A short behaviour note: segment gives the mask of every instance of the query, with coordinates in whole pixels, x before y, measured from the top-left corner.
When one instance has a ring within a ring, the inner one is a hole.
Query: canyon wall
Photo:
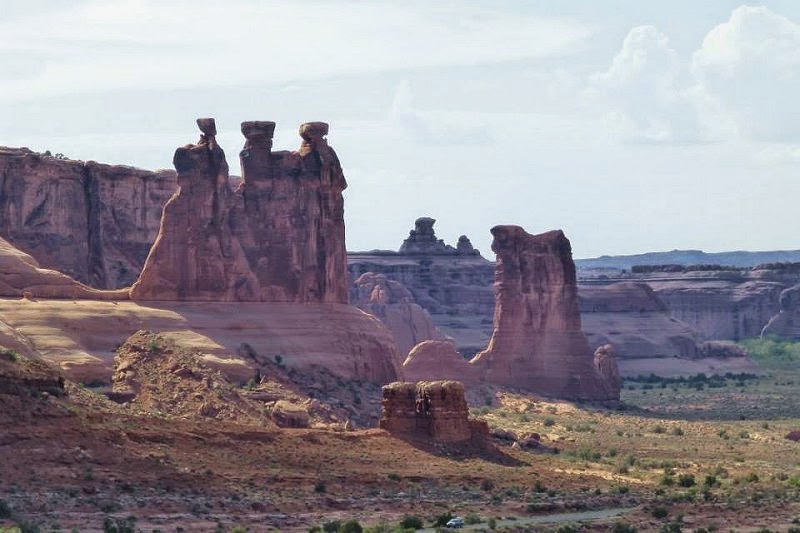
[[[126,166],[116,166],[58,158],[24,149],[0,148],[0,235],[16,247],[34,257],[41,266],[57,270],[92,287],[105,289],[129,286],[137,277],[159,228],[162,206],[176,189],[176,174],[172,171],[151,172]]]

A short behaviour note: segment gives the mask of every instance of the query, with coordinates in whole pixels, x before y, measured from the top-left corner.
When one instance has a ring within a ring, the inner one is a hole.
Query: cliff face
[[[151,172],[130,167],[60,159],[22,149],[0,148],[0,235],[20,249],[36,258],[43,267],[56,269],[77,280],[97,288],[116,288],[128,286],[136,279],[158,230],[162,206],[177,187],[175,173],[171,171]]]
[[[800,285],[796,285],[782,291],[779,298],[780,310],[777,314],[770,319],[761,332],[761,337],[773,337],[790,340],[796,340],[800,339]]]
[[[140,300],[201,300],[348,303],[342,191],[347,186],[336,155],[324,140],[328,125],[322,123],[304,124],[299,128],[303,143],[297,152],[270,152],[274,122],[244,122],[241,128],[247,140],[242,155],[243,181],[236,191],[231,191],[224,151],[216,144],[214,119],[198,119],[202,134],[200,142],[177,149],[174,159],[180,189],[167,203],[158,235],[140,276],[131,291],[132,298]]]
[[[698,332],[700,340],[737,340],[759,336],[764,326],[779,309],[778,301],[780,292],[787,287],[786,282],[773,272],[746,271],[733,271],[688,272],[670,275],[650,274],[641,276],[641,280],[647,283],[667,305],[672,315],[687,324]]]
[[[647,284],[633,281],[598,285],[581,285],[578,291],[583,331],[589,340],[590,346],[595,347],[611,343],[614,347],[616,355],[621,361],[629,359],[680,357],[693,358],[698,356],[697,332],[683,322],[671,316],[666,305]]]
[[[493,335],[487,349],[476,356],[472,363],[484,368],[486,381],[525,389],[549,396],[572,399],[603,400],[618,400],[618,384],[607,384],[594,364],[593,353],[582,331],[577,294],[577,283],[570,243],[560,230],[532,236],[518,226],[497,226],[491,229],[494,236],[492,248],[497,255],[495,291],[496,297]]]

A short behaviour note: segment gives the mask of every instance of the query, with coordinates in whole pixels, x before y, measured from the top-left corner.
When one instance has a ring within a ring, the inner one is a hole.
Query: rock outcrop
[[[368,272],[360,276],[352,286],[350,297],[351,304],[377,317],[387,326],[394,336],[399,354],[403,355],[408,353],[415,345],[426,340],[443,340],[446,336],[433,324],[430,314],[415,302],[412,294],[399,282],[388,279],[385,275]]]
[[[131,291],[132,298],[139,300],[246,301],[347,303],[347,285],[342,192],[346,185],[338,158],[325,139],[328,124],[317,122],[300,125],[302,144],[297,152],[271,152],[271,141],[274,122],[244,122],[241,127],[247,141],[241,153],[243,180],[235,192],[231,190],[224,152],[217,144],[213,119],[198,119],[202,133],[199,143],[177,149],[174,159],[180,188],[167,203],[158,235],[140,276]]]
[[[413,347],[403,363],[403,372],[404,378],[410,381],[441,380],[455,380],[461,382],[468,386],[476,384],[481,380],[480,370],[462,357],[451,341],[431,340],[426,340]]]
[[[560,230],[532,236],[517,226],[496,226],[491,230],[494,237],[492,248],[497,255],[496,298],[493,335],[487,349],[476,356],[472,363],[484,368],[486,382],[526,389],[543,395],[567,399],[608,401],[619,400],[611,391],[619,385],[608,384],[593,363],[592,351],[582,331],[577,294],[577,283],[570,242]]]
[[[774,316],[769,321],[764,327],[761,333],[761,338],[772,337],[788,340],[800,340],[800,285],[796,285],[782,291],[779,298],[780,311]]]
[[[485,421],[470,420],[463,384],[455,381],[435,381],[418,383],[402,382],[392,383],[383,387],[382,412],[379,426],[395,436],[410,440],[430,441],[449,444],[470,443],[480,444],[488,435],[488,427]]]
[[[57,270],[76,280],[96,288],[109,289],[129,286],[137,277],[159,228],[162,207],[177,187],[174,171],[152,172],[134,168],[71,160],[34,152],[24,148],[0,148],[0,235],[18,248],[34,257],[43,267]]]

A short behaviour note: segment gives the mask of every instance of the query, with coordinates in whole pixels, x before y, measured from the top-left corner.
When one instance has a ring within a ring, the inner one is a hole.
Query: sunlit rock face
[[[325,139],[328,124],[317,122],[300,125],[302,143],[297,152],[271,152],[271,142],[275,124],[271,122],[244,122],[241,127],[246,140],[240,155],[243,180],[235,191],[231,188],[225,154],[216,141],[216,129],[212,119],[198,119],[202,134],[199,142],[176,149],[174,160],[180,188],[165,206],[160,230],[140,277],[131,290],[132,298],[139,300],[179,300],[346,303],[348,299],[342,192],[346,184],[337,156]]]
[[[59,154],[55,157],[22,148],[0,148],[0,235],[16,247],[34,257],[42,267],[58,270],[76,280],[96,288],[109,289],[129,286],[136,280],[159,228],[162,208],[177,188],[175,171],[168,170],[153,172],[120,165],[110,165],[66,159]]]
[[[476,356],[472,363],[484,369],[484,378],[487,382],[515,387],[558,398],[594,400],[618,400],[618,384],[608,383],[595,365],[593,353],[581,329],[576,277],[570,242],[560,230],[532,236],[517,226],[497,226],[491,229],[494,237],[492,248],[497,255],[495,290],[496,300],[493,334],[487,349]]]

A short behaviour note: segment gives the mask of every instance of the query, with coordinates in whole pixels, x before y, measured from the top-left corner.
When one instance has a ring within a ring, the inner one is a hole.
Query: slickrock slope
[[[532,236],[517,226],[496,226],[491,230],[494,237],[492,248],[497,255],[496,300],[493,335],[487,349],[476,356],[472,363],[484,367],[486,382],[516,387],[559,398],[595,400],[618,400],[618,384],[606,382],[593,363],[593,353],[581,329],[581,319],[578,304],[576,275],[569,241],[560,230]]]
[[[41,268],[34,258],[16,248],[4,239],[0,238],[0,296],[9,297],[44,298],[76,298],[106,300],[119,300],[129,298],[127,289],[104,291],[85,286],[66,275],[56,271]]]
[[[471,442],[478,444],[488,437],[488,427],[485,421],[470,420],[463,384],[456,381],[434,381],[417,383],[401,382],[392,383],[383,387],[382,414],[379,426],[397,437],[413,440],[429,440],[442,443],[460,443]]]
[[[322,367],[343,378],[382,384],[397,380],[400,364],[391,334],[379,320],[351,306],[339,304],[188,302],[162,302],[145,304],[127,301],[107,302],[92,300],[52,300],[0,299],[0,313],[6,326],[18,335],[17,342],[31,347],[45,360],[61,368],[67,378],[84,383],[95,381],[109,382],[112,374],[114,350],[139,329],[161,332],[166,339],[200,352],[205,365],[219,370],[232,382],[244,383],[254,377],[260,358],[272,359],[281,355],[283,365],[301,371],[314,367]],[[243,342],[249,346],[249,350],[242,350]]]
[[[403,363],[403,370],[404,378],[410,381],[439,380],[457,380],[469,386],[477,383],[481,380],[480,369],[466,361],[450,341],[427,340],[413,347]]]
[[[368,272],[360,276],[352,286],[350,298],[351,303],[361,309],[377,317],[387,326],[394,336],[398,351],[401,356],[405,355],[417,344],[426,340],[445,340],[445,335],[434,325],[428,312],[414,302],[413,296],[401,283],[388,279],[384,274],[376,274]]]
[[[79,281],[96,288],[116,288],[129,286],[137,277],[159,228],[162,206],[175,190],[177,184],[174,171],[152,172],[125,166],[117,166],[56,158],[29,150],[0,147],[0,235],[17,247],[33,256],[43,267],[55,269]]]
[[[347,303],[347,287],[342,192],[346,185],[336,153],[326,143],[327,123],[301,124],[300,133],[303,141],[298,152],[270,152],[274,122],[244,122],[241,128],[247,139],[242,155],[243,182],[235,192],[231,190],[224,153],[216,142],[214,119],[198,119],[202,134],[199,143],[176,149],[174,160],[180,189],[167,203],[159,232],[139,279],[132,288],[131,297],[137,300],[266,301]]]

